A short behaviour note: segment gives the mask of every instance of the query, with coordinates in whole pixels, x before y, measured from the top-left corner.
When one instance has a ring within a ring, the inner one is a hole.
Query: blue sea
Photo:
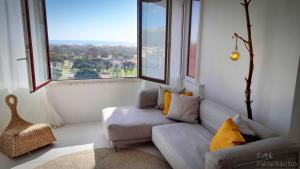
[[[137,45],[137,43],[131,42],[112,41],[93,41],[77,40],[49,40],[49,43],[55,45],[87,45],[104,46],[123,46],[136,47]]]

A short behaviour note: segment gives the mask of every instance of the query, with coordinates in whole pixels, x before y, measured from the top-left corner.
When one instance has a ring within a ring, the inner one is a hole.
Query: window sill
[[[187,76],[184,77],[184,82],[187,82],[193,84],[201,85],[201,86],[205,84],[203,83],[201,83],[198,79]]]
[[[192,83],[195,83],[196,85],[197,81],[196,78],[188,77],[190,76],[185,76],[184,79],[184,81]]]
[[[136,77],[137,78],[126,78],[108,79],[99,79],[81,80],[68,80],[52,81],[49,86],[67,85],[78,85],[95,84],[103,84],[120,83],[132,83],[141,82],[142,80]]]
[[[202,84],[199,80],[197,80],[194,78],[188,77],[186,76],[183,80],[183,84],[188,88],[192,90],[193,92],[198,93],[199,93],[200,96],[204,97],[204,90],[205,86],[203,82]]]

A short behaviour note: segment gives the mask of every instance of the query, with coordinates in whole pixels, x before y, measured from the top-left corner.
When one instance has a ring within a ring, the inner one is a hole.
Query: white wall
[[[104,82],[100,82],[72,83],[63,83],[55,82],[49,86],[48,91],[49,97],[51,102],[60,116],[61,116],[65,123],[73,123],[93,121],[99,121],[101,116],[101,110],[104,108],[113,106],[129,106],[136,105],[137,99],[137,93],[141,86],[141,81],[137,79],[132,79],[126,81]]]
[[[72,83],[68,82],[64,83],[54,82],[47,87],[48,96],[49,100],[53,107],[66,124],[70,123],[74,123],[96,121],[100,121],[101,114],[101,110],[106,107],[123,106],[135,106],[137,102],[137,93],[141,86],[141,80],[135,79],[130,80],[109,82],[91,82],[77,83],[79,82]],[[48,114],[42,111],[46,109],[41,106],[45,106],[42,101],[43,101],[40,97],[46,90],[40,90],[29,95],[29,88],[26,89],[19,89],[13,93],[18,96],[19,102],[18,107],[19,113],[23,118],[31,122],[43,122],[45,121],[52,124],[57,124],[56,117],[53,117],[53,114]],[[10,111],[4,101],[6,95],[9,94],[7,90],[0,90],[0,133],[7,125],[10,119]]]
[[[300,49],[300,0],[266,0],[262,1],[258,0],[253,0],[250,6],[251,19],[253,27],[253,31],[255,62],[255,67],[253,83],[252,87],[253,91],[253,105],[254,119],[259,122],[271,128],[278,133],[286,135],[289,131],[293,102]],[[205,84],[205,96],[210,99],[225,105],[234,110],[246,114],[246,110],[244,100],[244,95],[245,83],[244,78],[248,73],[248,55],[243,44],[239,44],[240,51],[242,56],[238,62],[232,62],[229,58],[230,53],[234,48],[234,42],[231,37],[235,31],[246,38],[246,24],[244,7],[239,4],[243,0],[204,0],[203,7],[203,24],[201,56],[200,73],[200,81]]]

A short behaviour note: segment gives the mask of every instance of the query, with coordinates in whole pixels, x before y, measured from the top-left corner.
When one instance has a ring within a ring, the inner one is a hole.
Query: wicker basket
[[[12,158],[29,152],[33,150],[49,144],[56,140],[51,130],[51,126],[49,124],[41,123],[37,124],[33,124],[24,120],[18,115],[17,108],[17,97],[13,95],[8,95],[6,98],[6,103],[10,108],[12,113],[11,120],[9,124],[0,137],[0,151]]]

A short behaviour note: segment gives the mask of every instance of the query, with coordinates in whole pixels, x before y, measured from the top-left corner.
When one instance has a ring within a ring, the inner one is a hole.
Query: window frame
[[[40,89],[49,84],[52,80],[51,68],[50,63],[50,54],[49,47],[48,32],[46,10],[45,4],[45,0],[41,0],[43,5],[43,10],[42,8],[43,13],[44,29],[44,33],[46,45],[47,67],[47,74],[48,76],[46,81],[39,85],[37,85],[36,81],[35,68],[33,52],[32,39],[31,27],[30,22],[29,3],[28,0],[23,0],[25,1],[22,1],[23,24],[24,31],[24,35],[26,50],[26,57],[28,65],[29,78],[30,88],[30,92],[34,92]]]
[[[51,61],[49,41],[48,32],[47,14],[46,7],[46,0],[41,0],[43,4],[42,4],[44,27],[44,32],[46,48],[47,64],[47,80],[41,84],[37,85],[35,71],[34,56],[33,52],[32,37],[31,27],[30,23],[30,19],[29,0],[21,1],[22,7],[23,25],[24,33],[24,37],[26,52],[26,58],[28,66],[29,78],[30,88],[30,92],[34,92],[46,86],[52,81],[57,81],[52,79]],[[141,56],[142,52],[142,2],[146,1],[148,0],[137,0],[137,77],[107,78],[109,79],[95,79],[79,80],[81,84],[84,81],[99,81],[106,80],[135,79],[137,78],[145,80],[165,84],[169,84],[170,56],[170,49],[171,43],[170,39],[171,35],[171,30],[170,25],[171,27],[172,7],[172,0],[166,0],[167,4],[166,13],[166,26],[165,45],[164,78],[163,80],[149,77],[142,75],[142,60]],[[76,82],[78,80],[72,79],[68,79],[64,80],[57,80],[61,82],[67,81],[71,81]]]
[[[165,45],[165,59],[164,66],[165,64],[164,71],[164,78],[163,80],[155,78],[144,76],[143,77],[142,70],[142,22],[142,11],[143,13],[142,7],[142,3],[148,0],[137,0],[138,5],[137,9],[138,15],[137,13],[138,18],[137,27],[138,25],[137,32],[137,40],[138,44],[137,49],[138,47],[138,54],[137,52],[138,58],[138,78],[145,80],[163,84],[169,84],[170,57],[170,49],[171,43],[170,41],[171,31],[170,27],[171,23],[171,16],[172,18],[171,12],[172,10],[171,9],[172,3],[171,5],[171,0],[166,0],[167,4],[166,11],[166,26]]]
[[[37,85],[36,81],[35,68],[33,51],[32,38],[31,28],[30,21],[30,15],[29,4],[28,0],[23,0],[25,1],[21,1],[22,9],[23,23],[24,37],[26,52],[26,59],[28,67],[30,91],[31,93],[36,91],[42,88],[50,83],[50,82],[55,81],[70,83],[70,81],[81,83],[84,81],[89,82],[87,83],[98,81],[109,81],[116,80],[118,81],[123,79],[127,80],[128,79],[137,79],[139,74],[138,69],[139,65],[138,58],[137,56],[137,72],[136,77],[126,77],[114,78],[96,79],[92,79],[78,80],[72,79],[54,80],[52,79],[51,60],[50,49],[48,33],[47,12],[46,7],[46,0],[41,0],[43,4],[42,5],[43,16],[44,26],[44,34],[46,43],[47,69],[47,76],[48,74],[47,80],[43,83],[39,85]],[[138,52],[138,47],[137,48],[137,54]],[[137,46],[138,46],[138,42],[137,41]],[[138,3],[139,0],[137,0]]]
[[[186,52],[186,57],[185,70],[184,75],[185,73],[185,78],[192,81],[197,81],[199,78],[199,62],[200,56],[199,51],[200,53],[201,35],[201,29],[202,23],[201,25],[202,17],[202,0],[190,0],[189,3],[188,18],[187,16],[188,24],[188,30],[186,36],[187,36]],[[199,18],[198,29],[199,27],[197,38],[196,58],[195,75],[195,77],[190,76],[189,73],[189,68],[190,64],[189,60],[190,56],[190,45],[191,41],[192,23],[192,19],[193,5],[193,1],[199,1],[200,9],[199,14]]]

